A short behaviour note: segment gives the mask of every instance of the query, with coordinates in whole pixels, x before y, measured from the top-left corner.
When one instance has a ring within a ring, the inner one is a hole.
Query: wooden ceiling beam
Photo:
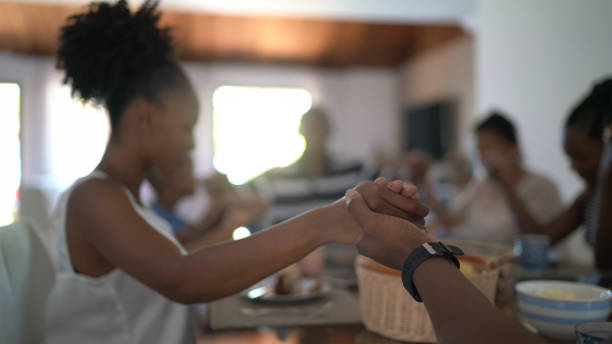
[[[161,24],[172,27],[180,58],[189,61],[228,61],[301,64],[334,67],[361,65],[370,66],[396,66],[414,56],[451,40],[468,34],[458,26],[406,25],[382,24],[329,20],[277,17],[216,15],[201,13],[166,11],[162,17]],[[83,7],[12,2],[0,2],[0,49],[36,55],[52,55],[57,48],[59,29],[71,13],[82,11]]]

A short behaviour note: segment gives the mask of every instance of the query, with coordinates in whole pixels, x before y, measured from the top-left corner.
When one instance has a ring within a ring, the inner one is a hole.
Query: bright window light
[[[312,99],[310,93],[304,89],[294,88],[221,86],[213,93],[213,132],[215,152],[213,162],[215,169],[228,175],[228,180],[234,184],[242,184],[271,168],[286,166],[295,161],[301,156],[305,148],[305,139],[298,133],[301,116],[312,107]]]
[[[2,104],[2,110],[0,110],[0,145],[2,153],[1,157],[0,180],[0,216],[0,226],[6,225],[15,221],[18,210],[18,192],[20,184],[21,176],[20,141],[20,86],[16,83],[0,83],[0,104]]]
[[[61,189],[67,188],[77,179],[90,173],[97,165],[103,155],[110,133],[110,126],[109,121],[103,108],[94,106],[88,103],[84,104],[80,101],[71,97],[69,86],[55,86],[49,88],[49,108],[51,133],[51,157],[54,180],[57,186]]]

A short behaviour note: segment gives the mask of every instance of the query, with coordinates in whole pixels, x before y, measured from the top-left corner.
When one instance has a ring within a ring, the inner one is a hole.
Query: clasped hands
[[[379,178],[375,181],[362,183],[353,189],[348,190],[343,200],[345,206],[345,210],[353,223],[351,237],[360,254],[367,256],[391,268],[400,269],[404,261],[411,252],[423,243],[438,240],[432,233],[426,232],[424,218],[428,213],[428,208],[419,202],[416,187],[412,185],[406,185],[400,180],[389,182],[383,178]]]

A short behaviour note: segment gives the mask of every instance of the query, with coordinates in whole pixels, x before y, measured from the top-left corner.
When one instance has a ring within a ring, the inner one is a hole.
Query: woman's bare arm
[[[353,243],[359,240],[362,233],[360,228],[352,219],[342,202],[313,210],[243,240],[223,243],[201,249],[189,255],[181,255],[179,248],[161,234],[151,228],[134,210],[120,185],[112,181],[92,180],[81,185],[74,190],[68,205],[67,224],[67,233],[69,237],[69,247],[82,254],[71,254],[73,265],[82,273],[93,275],[99,274],[95,266],[90,265],[90,256],[99,255],[104,261],[104,266],[108,271],[119,268],[165,296],[179,302],[205,302],[233,294],[290,264],[295,262],[322,244],[329,242]],[[424,216],[423,211],[416,202],[396,194],[385,187],[371,183],[363,187],[373,208],[396,214],[420,213]],[[70,239],[83,237],[82,243]],[[82,251],[83,247],[92,249]]]

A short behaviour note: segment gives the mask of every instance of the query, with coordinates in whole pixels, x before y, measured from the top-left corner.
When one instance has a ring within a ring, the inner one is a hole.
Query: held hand
[[[427,232],[413,223],[401,218],[375,212],[369,208],[365,199],[360,193],[354,190],[347,191],[346,201],[349,212],[361,227],[365,233],[360,241],[358,242],[357,247],[360,253],[394,269],[400,269],[404,261],[411,252],[420,245],[426,242],[433,241],[439,241],[434,235]]]
[[[408,220],[421,226],[425,224],[424,218],[429,212],[428,208],[419,202],[416,192],[416,187],[412,185],[406,185],[401,181],[397,180],[389,183],[382,177],[373,182],[365,182],[358,185],[355,189],[362,197],[368,208],[378,213],[390,215]]]
[[[362,195],[368,207],[378,213],[386,214],[407,219],[414,222],[419,226],[423,226],[425,222],[424,219],[428,212],[428,208],[418,202],[417,189],[412,185],[406,185],[401,181],[387,182],[387,179],[381,177],[372,182],[365,182],[360,184],[356,188]],[[317,220],[325,222],[320,225],[320,228],[329,228],[325,236],[327,242],[333,242],[349,244],[356,244],[363,238],[363,230],[351,215],[348,210],[345,204],[345,199],[342,199],[330,205],[322,208]]]

